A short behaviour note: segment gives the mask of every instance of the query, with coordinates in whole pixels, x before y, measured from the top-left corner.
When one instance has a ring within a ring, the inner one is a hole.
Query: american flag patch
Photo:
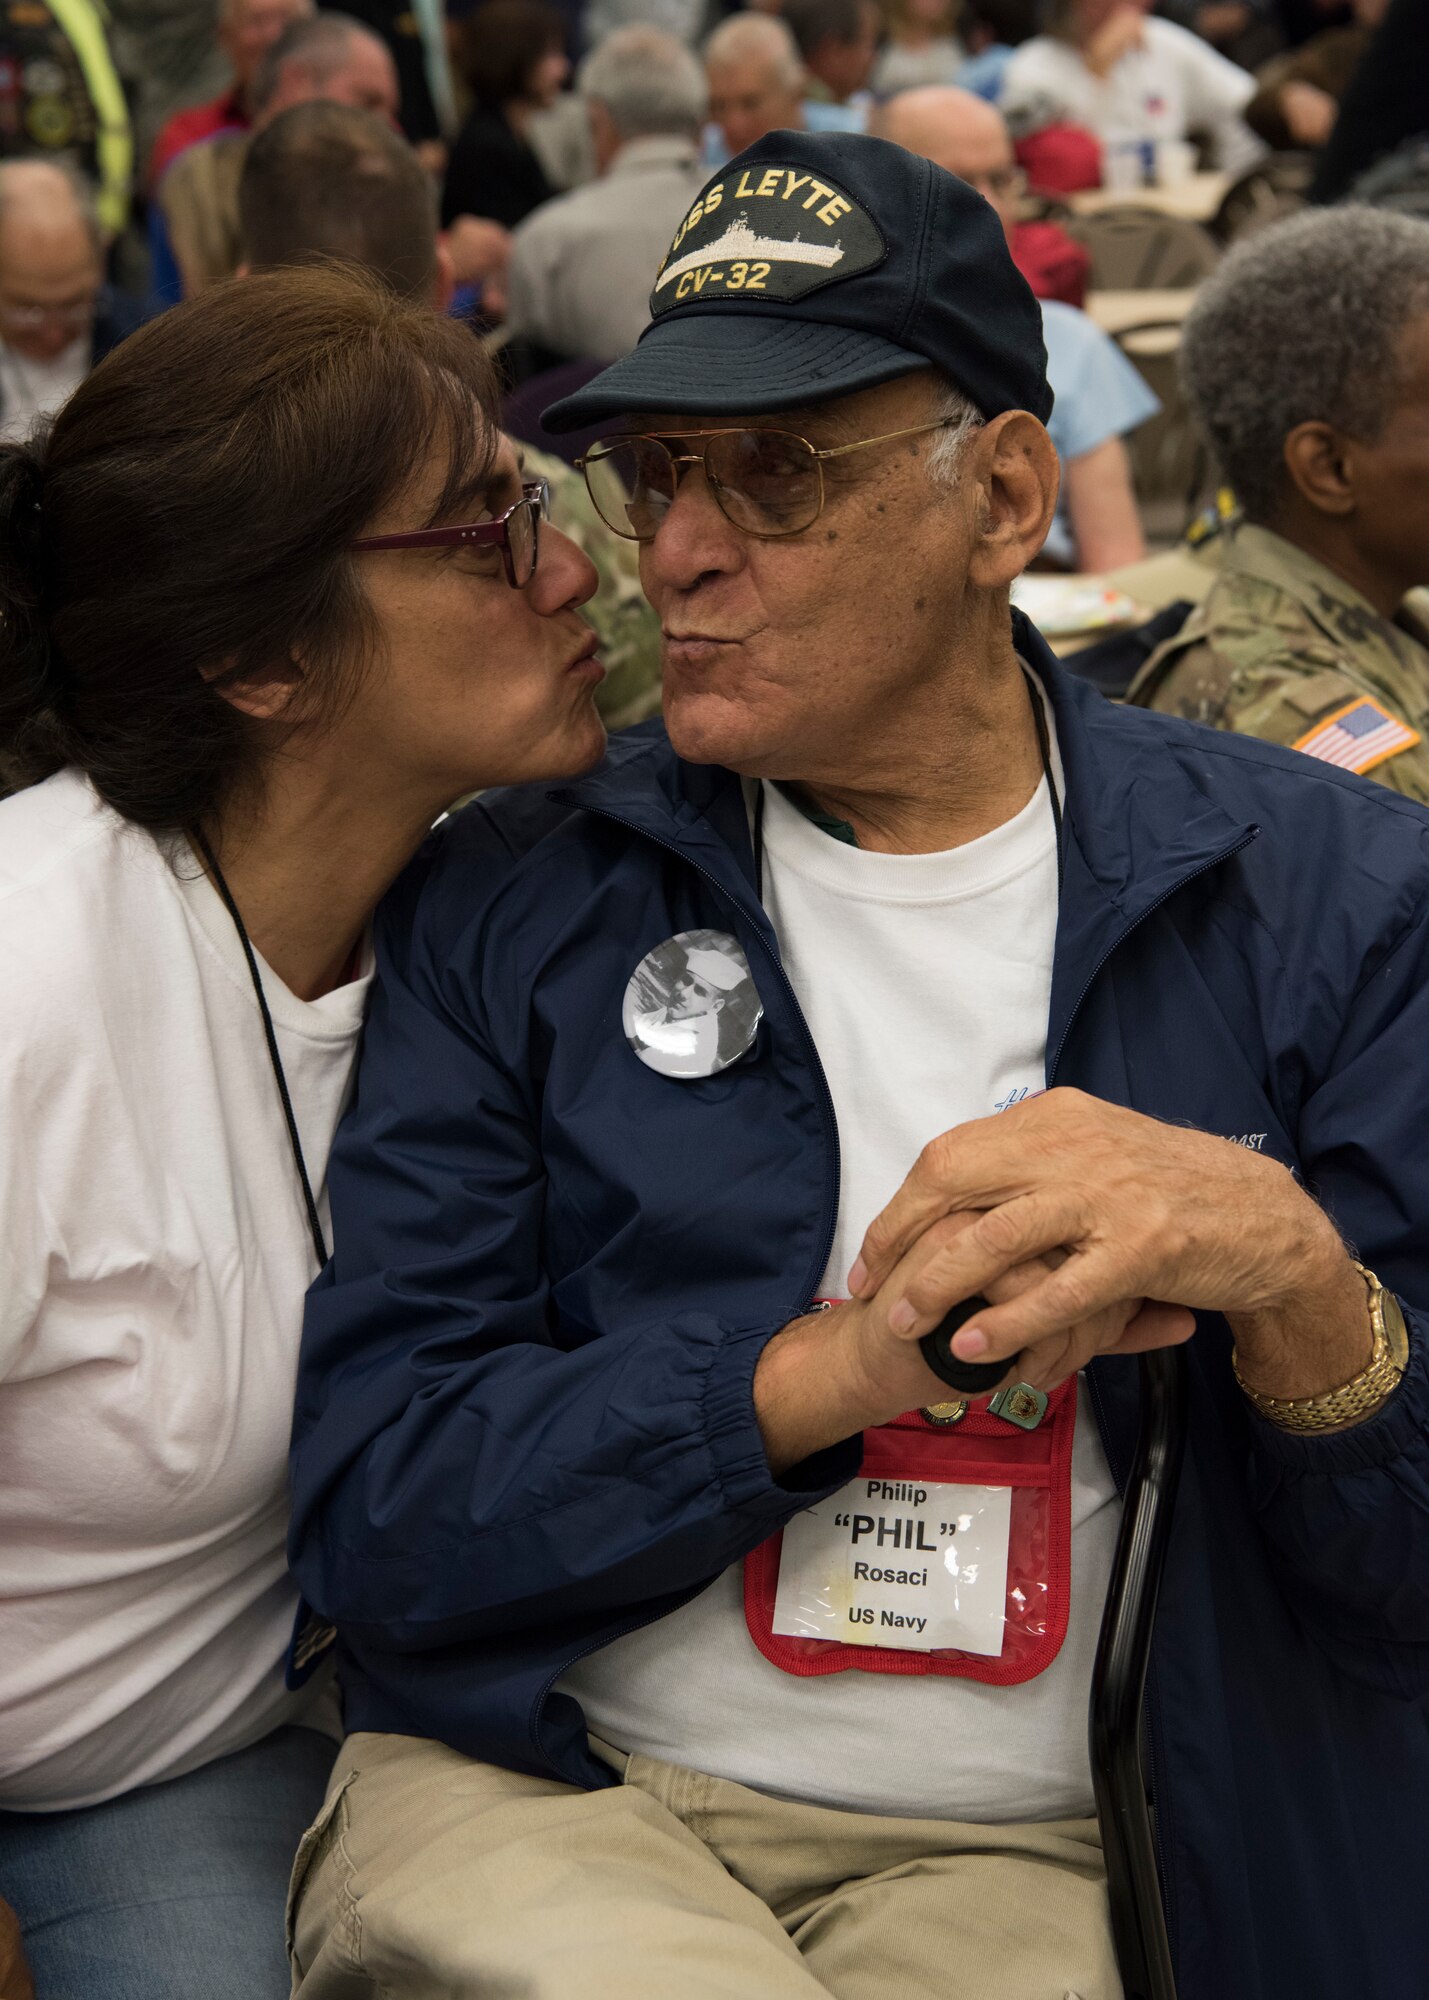
[[[1390,757],[1420,742],[1421,735],[1369,698],[1355,700],[1320,722],[1291,746],[1305,754],[1356,773],[1363,773]]]

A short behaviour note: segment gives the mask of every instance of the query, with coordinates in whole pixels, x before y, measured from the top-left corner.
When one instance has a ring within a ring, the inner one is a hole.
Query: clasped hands
[[[924,1363],[917,1343],[959,1302],[979,1292],[990,1302],[953,1337],[953,1353],[965,1361],[1007,1360],[1009,1378],[1050,1389],[1098,1355],[1136,1353],[1189,1339],[1197,1310],[1221,1312],[1230,1321],[1243,1377],[1256,1389],[1282,1398],[1319,1394],[1351,1378],[1369,1362],[1372,1339],[1364,1287],[1332,1222],[1281,1163],[1213,1135],[1159,1121],[1071,1089],[1058,1088],[987,1118],[963,1124],[929,1143],[890,1204],[870,1226],[848,1280],[850,1301],[819,1319],[795,1322],[770,1344],[756,1378],[756,1400],[772,1462],[788,1465],[797,1455],[950,1394]],[[824,1384],[813,1388],[820,1353]]]

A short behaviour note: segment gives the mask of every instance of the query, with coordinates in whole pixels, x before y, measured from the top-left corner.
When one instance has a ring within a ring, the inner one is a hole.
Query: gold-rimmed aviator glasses
[[[598,440],[575,463],[582,472],[593,504],[608,526],[625,540],[652,541],[673,502],[685,467],[699,464],[721,512],[742,532],[761,539],[783,538],[803,532],[819,518],[825,503],[824,463],[877,445],[950,427],[957,419],[945,418],[837,446],[819,448],[798,433],[766,428],[724,428],[616,435]],[[670,444],[700,441],[703,449],[674,451]]]

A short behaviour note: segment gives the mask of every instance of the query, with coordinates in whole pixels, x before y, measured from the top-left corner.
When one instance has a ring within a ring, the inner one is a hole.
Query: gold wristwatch
[[[1409,1362],[1409,1333],[1397,1298],[1383,1288],[1374,1273],[1356,1262],[1355,1267],[1366,1284],[1373,1341],[1371,1356],[1366,1367],[1346,1384],[1317,1396],[1290,1400],[1272,1397],[1252,1389],[1243,1379],[1233,1350],[1232,1363],[1239,1386],[1260,1414],[1287,1431],[1313,1435],[1352,1426],[1376,1410],[1395,1389]]]

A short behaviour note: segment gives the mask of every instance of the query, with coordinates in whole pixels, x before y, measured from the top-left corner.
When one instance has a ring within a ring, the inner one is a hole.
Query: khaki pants
[[[480,1764],[428,1739],[359,1733],[340,1753],[324,1810],[304,1840],[295,1865],[288,1926],[296,1995],[311,2000],[735,2000],[1120,2000],[1095,1821],[983,1827],[954,1822],[886,1818],[795,1804],[645,1757],[606,1752],[625,1782],[597,1793]]]

